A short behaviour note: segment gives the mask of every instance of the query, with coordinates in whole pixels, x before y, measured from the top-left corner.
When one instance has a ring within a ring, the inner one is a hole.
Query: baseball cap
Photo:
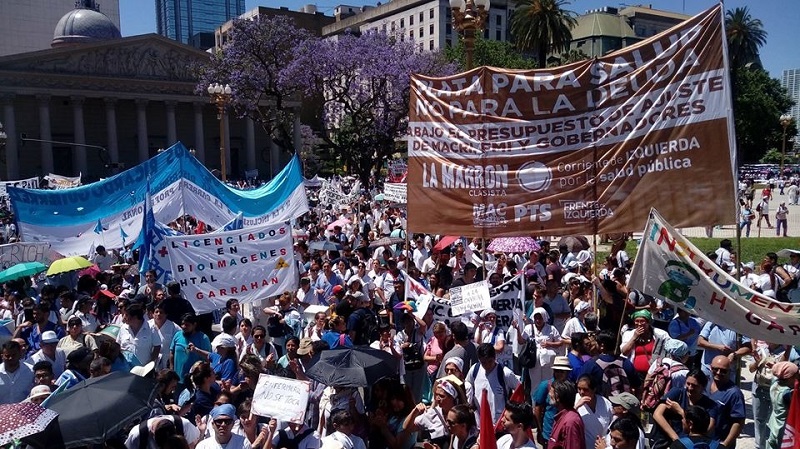
[[[618,405],[624,408],[629,411],[633,409],[638,409],[640,405],[639,400],[632,394],[627,392],[624,392],[613,395],[608,398],[610,402],[614,405]]]
[[[334,285],[332,289],[332,293],[335,294],[341,293],[345,289],[340,285]]]

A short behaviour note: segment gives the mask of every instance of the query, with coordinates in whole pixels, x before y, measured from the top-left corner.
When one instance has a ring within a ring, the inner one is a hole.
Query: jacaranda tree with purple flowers
[[[232,105],[237,115],[249,117],[260,123],[276,144],[288,151],[293,151],[292,132],[293,118],[302,96],[303,86],[282,75],[294,60],[297,49],[316,39],[306,30],[297,28],[289,17],[282,16],[268,17],[260,16],[252,20],[236,20],[228,34],[228,38],[222,49],[214,54],[209,63],[198,69],[199,82],[196,89],[198,94],[205,95],[208,84],[215,82],[230,84],[233,91]]]
[[[308,41],[298,49],[296,58],[284,74],[303,85],[306,96],[323,96],[322,118],[326,131],[321,136],[341,159],[350,171],[366,182],[372,168],[378,167],[395,152],[405,150],[395,142],[406,133],[411,75],[416,73],[434,76],[453,75],[457,66],[447,62],[439,52],[417,52],[413,42],[399,40],[382,32],[369,31],[359,36],[347,33],[331,40]]]

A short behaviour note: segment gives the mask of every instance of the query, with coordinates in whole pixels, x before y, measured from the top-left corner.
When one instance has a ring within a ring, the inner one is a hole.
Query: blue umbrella
[[[44,271],[48,268],[45,265],[39,262],[21,262],[1,272],[0,273],[0,283],[12,281],[22,278],[35,275]]]
[[[342,245],[328,240],[322,241],[314,241],[310,243],[308,247],[312,250],[327,251],[338,251],[343,249]]]

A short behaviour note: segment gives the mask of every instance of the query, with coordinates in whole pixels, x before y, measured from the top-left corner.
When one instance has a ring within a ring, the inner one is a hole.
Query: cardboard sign
[[[451,305],[451,313],[454,315],[461,315],[468,312],[474,311],[478,311],[490,308],[492,304],[487,281],[482,281],[458,287],[454,287],[449,290]]]
[[[274,418],[279,421],[303,424],[310,391],[310,382],[269,375],[261,374],[255,389],[252,401],[252,413],[256,415]]]

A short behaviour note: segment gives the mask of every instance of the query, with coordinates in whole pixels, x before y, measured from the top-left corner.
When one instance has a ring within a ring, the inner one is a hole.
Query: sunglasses
[[[459,424],[461,424],[453,420],[447,419],[446,422],[448,426],[454,426]]]
[[[712,367],[711,370],[713,372],[725,373],[729,372],[729,369],[724,368]]]
[[[231,425],[233,422],[233,420],[228,418],[229,419],[217,419],[213,420],[213,423],[217,426],[224,426]]]
[[[262,339],[266,336],[263,334],[254,334],[253,337],[255,339]]]

